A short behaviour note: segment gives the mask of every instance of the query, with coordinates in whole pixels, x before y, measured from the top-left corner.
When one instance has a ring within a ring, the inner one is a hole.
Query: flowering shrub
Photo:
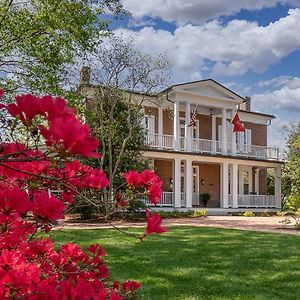
[[[96,152],[99,142],[91,135],[90,128],[77,118],[73,109],[67,107],[66,99],[58,98],[54,99],[50,96],[38,97],[31,95],[16,96],[16,103],[6,105],[0,104],[2,117],[1,121],[6,134],[10,134],[8,140],[0,143],[0,289],[0,299],[28,299],[32,300],[47,299],[55,300],[60,299],[108,299],[112,300],[133,299],[141,284],[130,280],[121,283],[109,281],[109,271],[104,262],[105,251],[97,244],[88,246],[86,253],[78,245],[70,243],[61,246],[59,250],[55,250],[54,243],[48,238],[36,237],[36,233],[40,230],[47,232],[51,229],[55,221],[64,217],[67,204],[74,202],[74,197],[84,189],[102,190],[110,185],[106,175],[102,170],[83,165],[76,158],[81,156],[88,158],[102,157]],[[141,173],[130,171],[123,176],[130,192],[146,194],[154,205],[161,197],[161,181],[152,171],[146,170]],[[147,227],[140,238],[153,233],[162,233],[167,230],[161,226],[161,219],[157,214],[151,215],[147,209]],[[124,194],[119,192],[115,195],[116,207],[125,207],[128,203]],[[62,191],[59,197],[50,193],[49,189]],[[4,92],[0,89],[0,98]]]

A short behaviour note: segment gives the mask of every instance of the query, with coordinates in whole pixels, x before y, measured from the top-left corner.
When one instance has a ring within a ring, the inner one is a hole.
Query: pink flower
[[[1,87],[0,89],[0,100],[4,95],[5,93],[3,89]],[[0,108],[1,110],[1,106]]]
[[[161,187],[162,185],[162,179],[151,184],[149,188],[147,193],[149,198],[150,202],[155,205],[159,202],[160,202],[162,193],[163,191]]]
[[[94,152],[98,149],[99,143],[97,139],[90,135],[90,130],[89,126],[82,124],[76,117],[71,115],[68,115],[62,118],[55,118],[49,122],[49,129],[45,128],[44,126],[40,126],[41,133],[45,139],[48,146],[57,145],[63,145],[64,150],[68,151],[73,154],[78,154],[87,157],[100,157],[100,154]]]
[[[144,185],[150,185],[155,182],[161,179],[157,178],[159,177],[152,171],[147,169],[145,170],[141,173],[141,179]]]
[[[26,124],[27,122],[31,122],[34,117],[38,115],[43,115],[44,111],[41,106],[41,100],[40,98],[30,94],[26,94],[22,95],[16,96],[16,104],[9,104],[7,107],[7,111],[14,117],[19,116],[19,117],[23,124]]]
[[[96,243],[97,244],[92,244],[87,248],[87,252],[88,251],[96,256],[104,256],[106,255],[105,251],[100,245]]]
[[[75,115],[74,109],[68,107],[67,105],[67,101],[64,99],[59,97],[54,99],[53,100],[52,96],[48,95],[41,98],[42,107],[47,114],[47,118],[48,120],[52,120],[59,117],[64,117],[68,115]]]
[[[63,214],[65,210],[65,207],[63,203],[58,199],[54,196],[49,196],[47,192],[45,191],[41,191],[43,192],[38,192],[34,194],[33,201],[33,208],[32,210],[35,216],[37,216],[43,219],[50,220],[57,220],[61,218],[63,218]]]
[[[129,280],[122,283],[122,289],[124,293],[128,293],[128,292],[132,293],[134,292],[141,287],[141,284],[137,282],[132,280]]]
[[[146,212],[147,222],[147,227],[144,234],[149,235],[153,233],[157,233],[160,234],[167,231],[167,228],[161,226],[162,222],[162,218],[157,214],[155,213],[151,216],[150,212],[147,208]]]
[[[85,175],[81,177],[81,186],[85,188],[94,188],[101,189],[105,188],[109,185],[109,181],[106,174],[103,170],[97,169],[96,170],[92,170]]]
[[[10,212],[10,211],[14,210],[22,214],[24,214],[31,209],[32,205],[32,203],[29,199],[28,195],[26,192],[22,191],[17,187],[13,187],[9,188],[3,185],[0,185],[0,210],[6,213]]]
[[[142,178],[141,174],[135,171],[131,170],[127,172],[126,171],[123,176],[127,183],[129,185],[136,188],[137,187],[141,187],[143,185]]]

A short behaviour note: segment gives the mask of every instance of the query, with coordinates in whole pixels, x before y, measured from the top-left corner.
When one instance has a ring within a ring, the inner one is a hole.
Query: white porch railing
[[[170,207],[174,206],[174,193],[172,192],[163,192],[161,200],[156,206],[165,207]],[[142,200],[146,205],[150,205],[153,206],[153,204],[151,204],[148,198],[148,197],[145,196]]]
[[[239,194],[238,197],[238,208],[276,208],[278,205],[277,197],[274,195],[245,195]],[[233,208],[233,198],[231,193],[228,198],[229,206],[229,207]]]
[[[254,145],[236,144],[236,154],[233,153],[232,148],[232,143],[227,143],[227,155],[240,156],[266,160],[280,160],[281,158],[278,148]],[[181,151],[185,151],[199,153],[215,153],[222,154],[221,143],[220,141],[215,141],[215,145],[212,140],[191,138],[189,146],[187,145],[188,141],[185,137],[181,137],[179,143],[178,147]],[[162,149],[171,150],[175,150],[175,143],[174,136],[170,135],[160,135],[155,133],[153,134],[148,133],[146,140],[146,144],[148,147]]]

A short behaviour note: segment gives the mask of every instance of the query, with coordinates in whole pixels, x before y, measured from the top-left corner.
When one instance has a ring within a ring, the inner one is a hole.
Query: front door
[[[199,166],[193,166],[193,200],[192,204],[199,207],[200,203],[199,199],[200,201],[199,192],[200,194],[199,187]]]

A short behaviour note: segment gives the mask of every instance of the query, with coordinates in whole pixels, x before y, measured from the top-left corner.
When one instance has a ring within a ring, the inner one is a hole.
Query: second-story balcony
[[[146,146],[157,149],[164,150],[169,150],[186,152],[199,153],[203,153],[215,155],[217,154],[222,155],[253,158],[254,159],[269,160],[273,160],[277,161],[282,160],[278,148],[272,147],[253,145],[242,144],[236,143],[226,143],[227,147],[225,154],[220,141],[215,141],[206,139],[192,138],[188,139],[184,137],[180,137],[180,139],[177,143],[173,135],[160,134],[152,133],[147,134]]]

